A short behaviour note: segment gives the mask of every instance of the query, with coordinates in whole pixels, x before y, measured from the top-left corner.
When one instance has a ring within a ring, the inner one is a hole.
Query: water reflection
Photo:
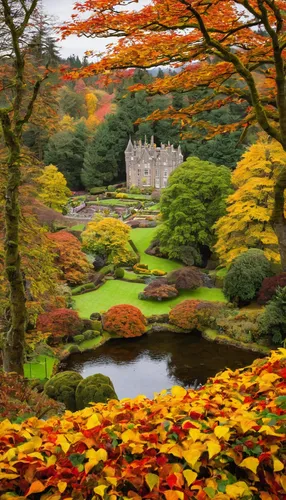
[[[80,354],[72,354],[68,360],[62,364],[62,369],[78,371],[85,377],[99,372],[109,376],[112,380],[119,398],[134,397],[139,394],[144,394],[149,397],[153,397],[153,393],[176,384],[186,387],[191,387],[199,383],[203,384],[207,379],[226,367],[233,369],[249,365],[259,354],[246,351],[229,346],[211,343],[201,338],[200,334],[183,334],[163,332],[132,339],[114,339],[93,351]]]

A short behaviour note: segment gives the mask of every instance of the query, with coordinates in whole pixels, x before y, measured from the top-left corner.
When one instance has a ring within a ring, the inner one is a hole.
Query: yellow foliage
[[[91,92],[90,92],[85,95],[85,97],[88,114],[89,117],[93,115],[95,115],[94,114],[96,110],[98,100],[95,94]]]
[[[286,154],[279,143],[273,140],[260,139],[256,144],[252,145],[242,158],[232,176],[232,183],[237,190],[227,198],[227,214],[218,221],[215,226],[218,239],[215,248],[222,264],[227,266],[241,253],[251,248],[259,248],[263,250],[267,258],[275,262],[280,263],[277,238],[269,222],[273,208],[274,182],[286,162]]]
[[[75,122],[74,118],[67,114],[63,116],[59,123],[59,130],[62,131],[66,131],[73,132],[75,129]]]
[[[132,255],[128,248],[128,244],[130,229],[130,227],[116,219],[107,217],[99,221],[97,217],[88,223],[86,228],[82,235],[83,247],[87,250],[95,253],[104,254],[107,256],[110,263],[117,264],[123,263],[129,260]]]
[[[39,195],[39,199],[47,206],[57,211],[61,212],[63,207],[65,206],[71,193],[71,192],[67,186],[67,182],[63,174],[58,171],[57,167],[53,165],[45,166],[43,173],[36,181],[40,184],[41,188]]]

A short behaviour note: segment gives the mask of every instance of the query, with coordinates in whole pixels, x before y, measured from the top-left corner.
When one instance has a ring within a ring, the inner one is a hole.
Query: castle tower
[[[162,144],[158,148],[154,143],[154,136],[152,136],[149,145],[145,136],[144,144],[141,140],[133,144],[130,138],[125,151],[126,173],[126,181],[128,190],[132,186],[143,188],[144,187],[152,187],[159,189],[166,187],[169,176],[174,169],[183,162],[183,157],[180,146],[176,149],[168,142],[167,146]]]

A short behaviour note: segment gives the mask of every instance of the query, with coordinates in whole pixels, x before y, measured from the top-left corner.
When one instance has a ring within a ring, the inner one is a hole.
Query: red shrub
[[[114,306],[109,309],[103,318],[103,328],[110,333],[113,333],[123,337],[134,337],[141,336],[146,330],[146,326],[147,322],[144,316],[138,308],[131,305],[125,304],[121,304],[123,305]]]
[[[83,327],[83,321],[79,317],[77,312],[70,309],[60,308],[46,313],[40,314],[38,317],[36,326],[38,331],[51,333],[50,343],[57,343],[61,341],[65,338],[71,337],[81,332]]]
[[[186,300],[181,303],[177,305],[170,311],[169,315],[169,319],[170,323],[174,324],[179,327],[189,330],[197,329],[201,329],[204,327],[209,326],[213,327],[215,323],[215,319],[222,308],[226,306],[222,303],[215,303],[207,301],[190,300]]]
[[[189,266],[190,267],[185,267],[176,270],[170,273],[167,277],[168,283],[174,285],[178,289],[194,289],[198,287],[203,286],[203,275],[201,271],[195,267]]]
[[[12,421],[26,418],[29,416],[34,416],[41,418],[53,415],[58,414],[64,410],[64,406],[61,404],[49,398],[43,392],[41,394],[31,387],[30,382],[15,373],[4,373],[0,371],[0,421],[6,418]]]
[[[167,282],[168,281],[163,278],[164,279],[160,279],[152,281],[144,290],[142,294],[142,298],[149,299],[153,299],[160,300],[172,298],[176,297],[178,294],[178,290],[173,286],[168,284]]]
[[[257,300],[258,304],[263,305],[270,301],[274,295],[278,287],[284,288],[286,285],[286,273],[282,273],[280,274],[272,277],[268,277],[263,280],[261,287],[259,291],[258,298]]]
[[[186,300],[172,308],[169,314],[169,322],[181,328],[189,330],[195,329],[199,329],[201,325],[200,325],[196,309],[200,302],[197,300]]]

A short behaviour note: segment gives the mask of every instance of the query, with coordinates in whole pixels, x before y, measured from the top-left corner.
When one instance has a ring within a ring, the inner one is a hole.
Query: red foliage
[[[83,321],[79,317],[77,312],[70,309],[64,308],[60,308],[49,312],[41,314],[38,316],[36,328],[43,333],[47,332],[51,333],[50,342],[54,344],[58,343],[64,339],[78,334],[82,331],[83,325]]]
[[[275,293],[278,287],[284,288],[286,285],[286,273],[282,273],[280,274],[272,277],[268,277],[263,280],[261,287],[259,291],[258,298],[257,300],[258,304],[263,305],[270,301]]]
[[[101,123],[103,121],[106,115],[111,113],[111,106],[114,95],[112,94],[107,94],[100,102],[97,109],[95,113],[95,115]]]
[[[164,299],[173,298],[177,296],[178,294],[178,290],[173,286],[168,284],[166,279],[163,278],[152,281],[144,290],[143,293],[143,297],[147,299],[153,299],[160,300]]]
[[[176,270],[170,273],[167,278],[168,279],[168,283],[174,285],[178,289],[194,289],[198,287],[203,286],[203,275],[201,271],[195,267],[190,266],[188,267],[184,267]]]
[[[63,277],[69,284],[80,284],[85,281],[90,270],[90,266],[88,262],[86,254],[83,253],[81,249],[81,242],[73,235],[66,231],[59,231],[59,232],[48,234],[48,238],[55,243],[55,248],[57,255],[56,263],[62,272],[63,273]]]
[[[141,336],[146,330],[146,326],[147,322],[146,319],[142,313],[138,308],[131,305],[125,304],[121,304],[123,305],[114,306],[109,309],[103,318],[103,328],[107,331],[118,335],[126,338],[130,337],[134,337]]]
[[[12,421],[17,418],[18,420],[28,416],[36,416],[41,419],[45,416],[56,414],[64,409],[63,405],[49,398],[43,393],[39,393],[29,385],[30,383],[25,379],[15,373],[4,373],[0,371],[0,421],[3,419],[8,418]]]
[[[170,323],[187,330],[200,329],[208,326],[213,327],[217,316],[225,304],[218,302],[203,301],[193,300],[186,300],[175,306],[170,312],[169,315],[169,319]]]
[[[181,328],[188,330],[199,329],[201,325],[200,325],[196,309],[200,302],[201,301],[195,300],[186,300],[172,308],[169,314],[169,322]]]

